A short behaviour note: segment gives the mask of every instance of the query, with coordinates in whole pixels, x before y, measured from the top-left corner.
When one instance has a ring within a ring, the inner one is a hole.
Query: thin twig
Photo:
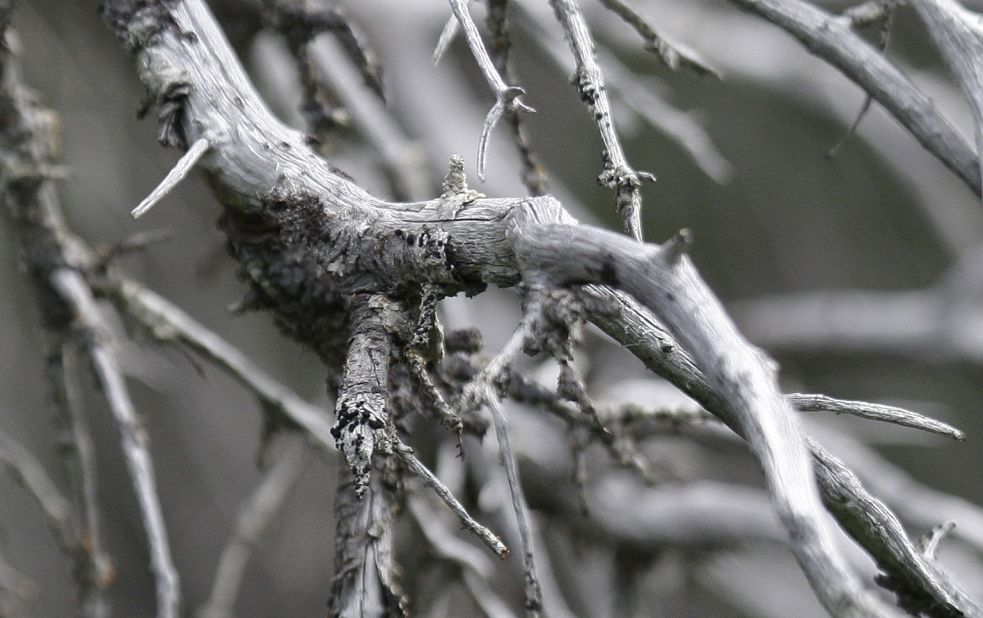
[[[243,504],[238,514],[228,541],[221,554],[209,598],[198,614],[199,618],[229,618],[235,614],[234,606],[247,564],[259,540],[276,517],[288,495],[303,471],[304,445],[303,441],[293,440],[279,453],[271,467],[265,474],[253,493]]]
[[[239,350],[184,312],[178,307],[139,283],[125,278],[111,278],[100,290],[116,304],[120,312],[133,318],[158,342],[177,342],[219,367],[256,396],[266,410],[276,412],[305,430],[320,447],[334,452],[334,443],[329,422],[324,411],[306,402],[288,388],[268,375]]]
[[[412,449],[400,443],[396,449],[396,453],[406,464],[410,471],[421,479],[458,517],[465,528],[473,533],[480,539],[500,558],[504,559],[511,553],[499,537],[486,527],[476,521],[438,478],[421,462],[413,455]]]
[[[606,85],[612,94],[654,128],[676,142],[702,171],[720,185],[729,181],[733,173],[733,167],[720,151],[695,115],[672,106],[656,91],[657,84],[636,74],[613,54],[602,49],[597,50],[599,59],[605,66]],[[541,14],[516,3],[515,8],[521,12],[522,19],[519,23],[531,33],[530,39],[560,70],[567,70],[568,59],[561,44],[554,44]]]
[[[675,71],[682,67],[686,67],[702,75],[709,75],[717,78],[721,77],[718,71],[701,58],[696,52],[666,38],[664,34],[658,32],[632,7],[622,0],[599,0],[603,5],[635,29],[645,41],[645,50],[657,55],[668,68]]]
[[[641,213],[642,199],[640,189],[641,181],[654,181],[655,177],[647,172],[638,172],[629,165],[615,127],[602,71],[596,60],[594,43],[586,22],[575,0],[549,0],[557,19],[562,25],[577,65],[577,87],[581,98],[594,119],[600,133],[605,149],[602,154],[604,169],[598,179],[599,184],[615,191],[617,211],[622,218],[624,230],[637,240],[642,240]]]
[[[852,8],[843,14],[853,21],[855,29],[859,25],[870,25],[876,23],[880,23],[880,29],[878,33],[877,48],[883,54],[889,43],[894,13],[892,3],[882,1],[873,3],[875,6],[866,9],[862,6]],[[870,94],[866,93],[860,110],[846,132],[841,138],[827,153],[828,158],[833,158],[855,133],[871,106],[873,99]]]
[[[930,533],[920,538],[919,543],[919,548],[923,556],[929,560],[933,561],[937,559],[937,553],[941,543],[946,537],[956,526],[956,522],[950,521],[943,524],[933,527]]]
[[[460,31],[460,23],[455,15],[451,15],[448,19],[443,27],[439,36],[438,41],[432,54],[431,60],[432,64],[436,66],[442,59],[450,45],[455,39]]]
[[[461,416],[448,404],[427,370],[426,362],[416,349],[404,349],[404,358],[410,372],[421,388],[423,398],[431,407],[445,427],[456,434],[459,441],[464,428]]]
[[[542,611],[542,592],[536,570],[529,510],[523,493],[516,460],[507,423],[498,395],[491,386],[486,386],[483,395],[484,402],[491,415],[502,459],[504,464],[512,501],[513,510],[516,517],[523,554],[523,566],[525,578],[525,607],[527,616],[540,616]]]
[[[62,386],[64,390],[64,408],[58,412],[67,416],[71,442],[68,448],[74,448],[73,466],[77,466],[75,497],[76,509],[80,517],[81,535],[84,540],[86,577],[87,585],[81,600],[83,612],[88,616],[105,616],[110,614],[106,590],[116,578],[115,568],[105,548],[102,533],[102,516],[100,510],[97,480],[97,464],[95,448],[87,416],[83,409],[81,389],[77,379],[80,374],[75,352],[70,345],[64,344],[61,351]]]
[[[496,99],[495,103],[486,116],[479,141],[477,161],[477,174],[480,180],[484,180],[488,138],[492,130],[507,110],[512,110],[532,113],[536,111],[518,99],[526,93],[521,87],[507,85],[499,74],[485,49],[476,25],[471,16],[466,0],[449,0],[454,16],[460,24],[472,53]]]
[[[210,149],[211,145],[209,138],[201,137],[193,143],[186,153],[182,155],[158,186],[131,211],[131,216],[135,219],[140,217],[156,204],[179,184],[189,173],[197,162]]]
[[[0,463],[5,467],[12,478],[19,483],[38,504],[43,512],[45,523],[51,529],[63,550],[69,553],[76,552],[80,541],[72,525],[70,504],[47,474],[38,460],[28,451],[0,430]]]
[[[127,467],[139,504],[150,551],[151,563],[156,583],[158,618],[175,618],[180,612],[180,592],[178,575],[173,563],[157,489],[148,436],[133,406],[121,371],[105,340],[111,332],[104,320],[88,285],[77,271],[59,268],[52,275],[51,284],[73,309],[75,319],[84,334],[83,344],[93,370],[116,422]]]
[[[960,441],[965,440],[965,433],[943,422],[897,407],[858,401],[837,400],[824,395],[810,394],[789,394],[788,398],[791,404],[802,412],[829,412],[837,414],[846,414],[862,418],[890,423],[906,427],[917,429],[944,436]]]
[[[504,377],[506,371],[519,352],[530,330],[534,312],[538,313],[539,307],[530,309],[499,352],[487,363],[485,367],[462,388],[462,394],[455,406],[458,412],[462,416],[482,405],[487,388],[494,385]]]
[[[425,538],[437,555],[460,570],[462,581],[478,607],[488,618],[508,618],[513,615],[507,604],[499,597],[488,582],[494,566],[486,556],[469,544],[459,539],[450,532],[440,519],[439,514],[433,509],[419,496],[412,496],[408,501],[408,509],[410,514]]]

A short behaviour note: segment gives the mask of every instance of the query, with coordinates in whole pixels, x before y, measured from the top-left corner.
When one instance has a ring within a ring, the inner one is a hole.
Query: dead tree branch
[[[8,49],[4,46],[2,100],[7,111],[0,126],[6,156],[3,160],[3,192],[17,230],[24,263],[39,294],[43,325],[57,337],[73,341],[85,354],[116,422],[127,466],[138,501],[148,541],[157,590],[158,615],[162,618],[178,615],[180,598],[177,574],[173,565],[156,488],[147,439],[134,409],[110,344],[111,335],[89,285],[81,273],[93,268],[93,254],[66,228],[49,170],[54,138],[50,113],[38,109],[20,82]],[[96,544],[85,550],[89,555],[78,564],[76,575],[86,615],[100,616],[107,612],[101,590],[112,582],[111,570],[98,542],[100,532],[92,530]],[[79,433],[81,424],[68,420],[75,432],[78,472],[74,475],[83,495],[77,506],[79,522],[85,527],[96,524],[92,461],[85,461],[85,436]],[[68,392],[57,393],[65,388],[64,376],[59,376],[61,359],[55,358],[48,369],[58,408],[70,405]],[[4,25],[10,8],[5,6]],[[72,413],[61,413],[69,419]]]
[[[338,175],[306,146],[302,135],[278,123],[259,100],[206,8],[197,0],[155,6],[127,0],[105,2],[105,17],[136,59],[139,75],[155,99],[168,102],[163,125],[167,142],[187,147],[208,131],[216,137],[198,165],[208,173],[225,208],[226,231],[248,281],[263,293],[269,307],[295,337],[310,342],[328,363],[337,351],[326,335],[325,320],[345,317],[356,334],[374,321],[351,317],[364,310],[364,298],[413,297],[424,284],[444,295],[481,290],[485,285],[563,287],[593,284],[596,296],[622,311],[592,318],[614,335],[631,333],[632,349],[660,373],[667,373],[661,328],[651,322],[651,311],[682,344],[671,353],[671,364],[686,351],[693,356],[687,376],[674,371],[673,379],[742,435],[761,462],[780,519],[790,534],[793,551],[822,603],[835,615],[889,615],[893,612],[865,590],[840,558],[822,512],[813,474],[818,471],[828,505],[842,495],[862,495],[837,471],[814,470],[791,408],[777,388],[772,362],[743,339],[686,257],[683,235],[661,246],[640,244],[624,236],[576,224],[551,197],[486,199],[464,188],[423,203],[390,203],[379,200]],[[374,400],[358,418],[368,426],[367,431],[347,431],[342,450],[356,469],[356,485],[339,492],[339,581],[334,608],[395,607],[388,550],[394,488],[385,486],[386,474],[368,475],[372,454],[384,448],[385,404]],[[384,338],[365,334],[365,346],[353,339],[347,349],[346,376],[339,402],[341,412],[385,382],[388,353]],[[953,613],[970,603],[944,586],[942,578],[926,572],[919,557],[904,556],[902,565],[887,565],[944,611]],[[876,558],[884,558],[875,543],[886,532],[876,525],[856,533]],[[846,512],[884,521],[882,516],[851,505]],[[364,587],[362,575],[377,580],[377,585]],[[382,531],[366,543],[368,527]],[[899,526],[890,530],[909,544]],[[350,308],[338,296],[357,299]],[[356,487],[369,495],[358,501]],[[570,259],[570,247],[577,248],[577,259]]]
[[[981,194],[980,173],[977,156],[954,127],[941,113],[929,97],[922,92],[893,64],[855,32],[850,18],[833,16],[811,3],[800,0],[731,0],[738,6],[760,15],[796,37],[812,53],[820,57],[840,70],[898,119],[924,147],[955,173],[977,195]]]
[[[550,0],[556,17],[562,26],[577,66],[576,86],[583,102],[594,119],[606,149],[602,154],[604,168],[598,179],[599,184],[615,191],[617,212],[621,216],[625,231],[638,241],[642,240],[641,215],[642,198],[640,187],[643,181],[653,182],[656,178],[648,172],[638,172],[629,165],[615,127],[608,96],[605,90],[605,79],[596,58],[595,46],[589,29],[576,0]]]

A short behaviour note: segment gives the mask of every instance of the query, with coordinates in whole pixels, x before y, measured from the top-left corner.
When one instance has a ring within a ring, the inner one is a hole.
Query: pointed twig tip
[[[661,255],[666,262],[671,265],[676,265],[687,252],[689,247],[692,243],[692,235],[689,229],[683,228],[676,233],[663,247]]]
[[[161,182],[130,214],[136,220],[148,211],[162,199],[184,179],[199,160],[210,148],[211,144],[208,138],[201,137],[191,145]]]

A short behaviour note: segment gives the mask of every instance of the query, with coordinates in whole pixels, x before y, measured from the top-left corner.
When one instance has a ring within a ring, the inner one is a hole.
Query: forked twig
[[[508,109],[532,113],[536,111],[518,99],[526,93],[521,87],[507,85],[499,74],[485,49],[477,28],[470,14],[466,0],[449,0],[454,15],[463,30],[470,49],[496,99],[495,103],[486,116],[479,141],[477,160],[477,174],[480,180],[484,181],[488,138],[492,130]],[[452,32],[448,35],[453,36]]]

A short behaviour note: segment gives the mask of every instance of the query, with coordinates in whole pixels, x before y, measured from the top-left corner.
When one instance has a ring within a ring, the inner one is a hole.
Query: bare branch
[[[326,414],[318,408],[307,403],[285,386],[272,378],[229,343],[196,321],[176,306],[139,283],[123,278],[111,278],[100,291],[111,299],[122,313],[133,318],[158,342],[179,342],[226,372],[257,397],[266,411],[278,413],[307,432],[320,447],[330,451],[334,451],[334,444]]]
[[[398,484],[392,455],[398,441],[393,422],[393,412],[388,390],[391,347],[390,332],[393,328],[389,313],[393,311],[393,302],[380,295],[360,294],[353,297],[349,325],[349,346],[336,404],[336,420],[331,432],[348,465],[339,469],[339,487],[336,496],[335,576],[329,610],[330,615],[342,617],[352,616],[403,615],[403,599],[395,584],[391,554],[392,528],[396,505]]]
[[[463,526],[483,541],[498,557],[503,559],[509,556],[510,552],[501,539],[486,527],[476,521],[443,483],[421,462],[414,456],[411,449],[404,445],[398,445],[396,452],[404,462],[412,473],[421,479],[450,509],[460,520]]]
[[[968,613],[978,606],[974,601],[965,597],[943,572],[927,565],[906,536],[896,517],[869,493],[850,471],[813,441],[807,441],[815,464],[814,469],[824,503],[843,528],[878,561],[879,565],[897,581],[905,582],[907,596],[923,599],[923,605],[961,610]],[[614,320],[604,314],[591,315],[592,320],[605,332],[624,345],[654,372],[670,381],[737,432],[743,435],[732,401],[720,396],[684,350],[673,342],[671,338],[649,314],[601,289],[590,287],[587,293],[621,303],[622,320]],[[754,448],[753,440],[748,442]]]
[[[709,408],[742,432],[761,462],[782,521],[795,541],[793,549],[821,601],[834,613],[890,613],[847,570],[824,519],[804,443],[790,409],[777,388],[772,364],[741,337],[684,255],[674,264],[658,247],[638,244],[620,235],[575,225],[554,200],[545,197],[488,199],[455,195],[415,204],[396,204],[379,201],[334,173],[303,143],[303,137],[272,119],[255,94],[204,6],[197,0],[143,9],[158,17],[153,23],[173,22],[176,27],[155,31],[152,45],[140,39],[136,9],[125,0],[111,0],[105,11],[118,34],[138,57],[142,79],[154,90],[162,89],[159,67],[190,77],[180,129],[192,140],[207,126],[216,131],[234,122],[237,143],[222,144],[208,168],[224,200],[231,225],[244,224],[245,212],[272,218],[273,229],[306,220],[318,234],[267,236],[273,251],[310,256],[321,278],[311,286],[324,288],[324,277],[348,293],[397,294],[400,289],[425,283],[443,287],[449,293],[473,285],[515,285],[519,280],[552,287],[592,283],[616,287],[637,299],[641,306],[659,316],[692,354],[706,378],[707,391],[718,398]],[[612,318],[611,331],[630,326],[631,317]],[[271,291],[292,299],[290,290],[267,279]],[[638,352],[638,341],[651,341],[653,331],[642,331],[632,349]],[[579,260],[569,260],[570,246],[578,247]],[[324,246],[322,234],[331,236],[330,246]],[[240,96],[241,107],[228,103]]]
[[[957,80],[974,116],[977,152],[983,153],[983,64],[983,29],[980,24],[981,16],[968,10],[953,0],[915,0],[912,4],[926,24],[931,35]],[[983,176],[983,157],[980,157],[980,170]]]
[[[549,0],[557,19],[562,25],[577,65],[576,84],[582,100],[595,120],[605,148],[602,154],[604,169],[598,179],[599,184],[615,191],[617,211],[622,218],[625,231],[637,240],[642,240],[640,186],[642,181],[654,181],[656,177],[646,172],[637,172],[629,165],[615,128],[602,71],[596,61],[594,44],[588,26],[575,0]]]
[[[180,183],[189,173],[204,154],[212,147],[208,138],[202,137],[195,141],[187,151],[178,161],[161,182],[138,206],[131,211],[131,216],[135,219],[140,217],[156,204]]]
[[[54,389],[63,388],[63,396],[55,395],[56,408],[66,424],[70,442],[69,448],[75,451],[67,457],[75,486],[75,509],[79,516],[84,555],[80,557],[79,573],[77,577],[82,585],[81,603],[83,612],[88,616],[99,617],[109,615],[109,606],[106,591],[116,578],[115,568],[102,540],[102,518],[98,495],[96,454],[88,419],[82,408],[82,398],[77,378],[80,373],[74,349],[67,343],[62,345],[59,358],[48,360],[48,377]]]
[[[403,600],[395,586],[392,561],[392,528],[396,505],[396,481],[390,459],[379,465],[375,473],[362,488],[362,499],[357,498],[357,489],[352,483],[352,476],[344,467],[340,468],[339,488],[336,496],[335,575],[332,581],[332,594],[328,610],[330,616],[341,618],[352,616],[404,616]]]
[[[838,400],[823,395],[807,394],[793,394],[788,396],[789,402],[800,411],[809,412],[830,412],[838,414],[847,414],[871,420],[881,421],[945,436],[960,441],[966,439],[963,432],[943,422],[897,407],[857,401]]]
[[[937,566],[926,561],[910,541],[896,516],[879,500],[866,491],[855,474],[845,467],[841,461],[828,453],[814,440],[807,439],[817,465],[816,475],[830,479],[824,486],[823,501],[851,536],[876,540],[865,545],[877,563],[887,574],[878,581],[884,586],[897,592],[900,601],[915,607],[932,607],[947,615],[979,615],[983,609],[960,589],[950,582]]]
[[[968,545],[978,552],[983,552],[983,509],[967,500],[928,487],[914,478],[904,470],[888,461],[858,439],[843,433],[832,434],[822,433],[822,438],[854,469],[862,476],[866,484],[886,502],[891,504],[900,517],[919,527],[930,528],[940,521],[953,520],[959,524],[952,534],[955,539]]]
[[[71,506],[34,456],[20,445],[4,433],[0,431],[0,462],[14,480],[18,482],[39,505],[45,517],[45,522],[52,531],[63,550],[69,553],[77,551],[80,542],[73,527],[71,517]]]
[[[355,497],[361,499],[368,484],[373,457],[377,453],[390,455],[396,440],[388,391],[391,345],[385,314],[392,302],[380,296],[360,295],[353,300],[349,326],[351,333],[342,382],[336,404],[336,420],[331,432],[352,473]]]
[[[921,144],[966,183],[973,192],[980,196],[981,191],[979,162],[975,153],[949,121],[943,117],[931,99],[915,87],[900,70],[854,32],[850,18],[838,18],[803,0],[731,0],[734,4],[760,15],[787,31],[798,39],[813,53],[836,67],[863,89],[901,122]]]
[[[655,54],[671,70],[675,71],[682,67],[688,68],[699,74],[720,78],[719,71],[709,65],[694,51],[678,43],[669,41],[664,35],[659,33],[632,7],[622,0],[599,0],[603,5],[618,16],[633,28],[646,41],[645,50]]]
[[[492,130],[507,110],[522,111],[531,113],[536,111],[518,99],[526,93],[521,87],[507,85],[499,74],[485,49],[479,33],[468,8],[467,0],[449,0],[454,15],[463,30],[470,49],[496,99],[495,103],[486,116],[479,141],[477,171],[479,179],[483,181],[486,161],[487,143]]]
[[[75,319],[84,336],[83,345],[104,396],[114,417],[120,436],[124,456],[141,512],[150,551],[152,569],[156,580],[158,618],[174,618],[179,615],[180,601],[179,579],[173,562],[158,494],[147,434],[133,406],[121,372],[114,355],[106,345],[110,330],[104,322],[99,309],[88,285],[76,270],[60,269],[52,273],[51,284],[73,310]]]
[[[516,518],[523,554],[522,559],[525,578],[525,603],[526,615],[531,617],[540,616],[543,608],[541,586],[537,575],[529,510],[523,493],[515,454],[512,447],[508,425],[498,395],[491,386],[486,386],[483,395],[484,404],[490,412],[505,469],[511,496],[513,510]]]
[[[284,447],[253,493],[241,507],[226,545],[221,554],[209,598],[198,614],[199,618],[230,618],[235,615],[234,606],[247,564],[256,545],[279,512],[290,491],[296,483],[303,469],[304,443],[295,439]]]

